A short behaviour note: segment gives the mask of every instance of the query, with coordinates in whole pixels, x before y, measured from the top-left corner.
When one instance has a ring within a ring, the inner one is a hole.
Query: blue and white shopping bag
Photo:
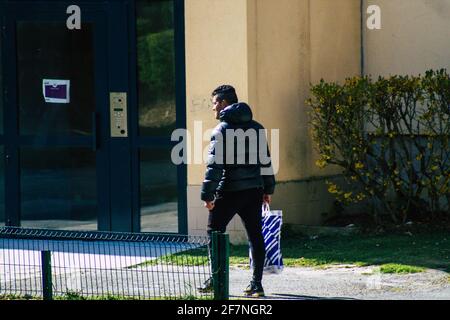
[[[262,207],[262,231],[264,239],[266,255],[264,265],[264,272],[271,273],[280,273],[283,269],[283,263],[281,249],[281,237],[282,215],[282,210],[270,210],[269,204],[264,203]],[[253,269],[253,262],[251,252],[249,253],[250,259],[250,265]]]

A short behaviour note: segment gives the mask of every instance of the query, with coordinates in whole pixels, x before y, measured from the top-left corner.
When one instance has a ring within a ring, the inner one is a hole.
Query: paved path
[[[264,274],[263,283],[266,294],[266,299],[296,299],[300,300],[321,299],[358,299],[381,300],[414,300],[418,299],[425,300],[450,300],[450,275],[443,271],[429,269],[422,273],[397,275],[385,274],[380,274],[377,267],[367,267],[342,266],[326,269],[304,268],[285,268],[281,274]],[[251,270],[234,267],[230,267],[230,294],[232,299],[240,299],[244,298],[241,292],[247,285],[251,276]]]
[[[40,272],[40,249],[53,250],[53,263],[56,291],[63,291],[110,293],[120,295],[133,295],[144,298],[153,297],[195,295],[195,288],[209,276],[208,266],[194,267],[178,267],[163,265],[148,265],[130,268],[144,261],[151,260],[162,255],[188,249],[183,244],[158,242],[152,243],[104,243],[99,241],[94,243],[73,241],[69,244],[64,241],[50,241],[43,243],[27,240],[3,240],[0,249],[0,291],[11,291],[24,294],[41,293]],[[266,299],[375,299],[379,300],[392,299],[441,299],[450,300],[450,275],[443,271],[429,269],[422,273],[399,275],[381,274],[377,267],[336,266],[327,269],[307,268],[287,268],[280,274],[264,274],[263,284],[267,295]],[[245,299],[241,292],[247,285],[251,276],[251,270],[231,266],[230,271],[230,291],[231,299]]]

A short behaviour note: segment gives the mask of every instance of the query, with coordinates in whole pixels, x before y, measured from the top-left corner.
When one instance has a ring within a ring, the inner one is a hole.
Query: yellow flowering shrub
[[[369,76],[348,78],[341,84],[322,80],[317,84],[311,86],[311,97],[307,102],[310,107],[309,113],[312,136],[320,157],[315,164],[321,169],[333,164],[342,168],[345,183],[341,186],[328,181],[328,191],[344,204],[366,201],[372,207],[374,215],[389,214],[395,222],[401,221],[405,222],[412,212],[423,214],[445,211],[450,215],[450,77],[447,70],[427,71],[425,75],[380,77],[375,81]]]

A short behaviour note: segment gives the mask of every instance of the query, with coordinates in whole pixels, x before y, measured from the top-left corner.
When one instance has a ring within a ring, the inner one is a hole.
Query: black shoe
[[[262,286],[261,282],[259,282],[251,281],[247,288],[244,290],[244,294],[247,296],[256,297],[264,297],[265,295],[264,290]]]
[[[213,287],[213,280],[212,278],[208,278],[201,286],[196,289],[201,293],[208,293],[213,292],[214,288]]]

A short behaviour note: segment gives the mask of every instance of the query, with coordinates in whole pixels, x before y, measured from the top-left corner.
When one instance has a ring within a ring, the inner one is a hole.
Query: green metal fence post
[[[219,300],[219,288],[220,278],[218,262],[219,260],[218,239],[218,232],[214,231],[211,235],[211,262],[212,274],[213,282],[214,298],[215,300]]]
[[[212,255],[211,260],[213,281],[214,293],[214,300],[229,300],[229,235],[218,232],[212,232],[211,243]]]
[[[218,240],[219,262],[218,260],[219,268],[220,279],[219,286],[219,292],[220,300],[229,300],[229,234],[218,234]]]
[[[52,290],[52,284],[51,263],[51,252],[49,251],[41,251],[42,278],[43,298],[45,300],[51,300],[53,299]]]

